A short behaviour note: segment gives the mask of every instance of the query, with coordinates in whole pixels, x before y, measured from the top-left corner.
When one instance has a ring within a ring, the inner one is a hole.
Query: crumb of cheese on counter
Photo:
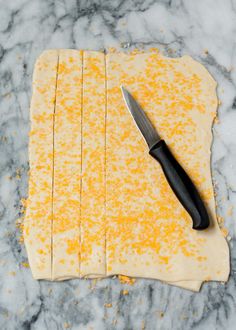
[[[10,273],[9,271],[9,275],[14,276],[16,275],[16,272],[15,271],[11,271]]]
[[[70,324],[66,322],[64,324],[64,328],[66,329],[70,328]]]
[[[124,295],[128,295],[129,293],[129,291],[127,290],[122,290],[122,294]]]
[[[29,268],[29,263],[27,262],[21,262],[21,265],[26,268]]]
[[[127,284],[132,285],[137,281],[133,278],[129,277],[123,275],[119,275],[118,277],[121,284]]]
[[[230,206],[227,211],[227,216],[232,216],[233,212],[233,206]]]
[[[112,306],[112,303],[106,303],[105,302],[104,307],[109,308],[113,307]]]

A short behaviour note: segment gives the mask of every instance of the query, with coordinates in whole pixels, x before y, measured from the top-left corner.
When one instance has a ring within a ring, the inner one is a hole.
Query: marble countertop
[[[209,329],[235,329],[236,319],[236,287],[235,210],[233,206],[236,202],[236,4],[236,0],[167,0],[112,0],[69,0],[12,0],[6,1],[0,0],[0,128],[0,329],[26,329],[43,330],[65,329],[84,330],[123,329],[127,330],[182,329]],[[164,53],[170,56],[179,56],[189,54],[206,66],[218,82],[218,95],[221,103],[219,107],[219,122],[213,126],[214,138],[212,149],[212,170],[217,192],[217,213],[224,218],[230,235],[231,261],[232,266],[230,280],[226,285],[219,283],[206,283],[199,294],[150,280],[139,280],[132,286],[120,283],[118,279],[108,279],[100,281],[73,280],[60,283],[38,282],[32,279],[31,272],[26,266],[27,259],[24,247],[19,241],[19,233],[16,227],[16,221],[20,214],[20,199],[27,196],[28,170],[28,155],[29,107],[33,66],[36,58],[44,49],[53,48],[102,49],[110,47],[127,48],[139,47],[144,48],[157,47]],[[122,295],[122,290],[129,290],[127,295]]]

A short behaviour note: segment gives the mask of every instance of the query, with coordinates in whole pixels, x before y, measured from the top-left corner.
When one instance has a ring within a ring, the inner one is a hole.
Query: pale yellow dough
[[[53,162],[53,116],[55,105],[56,82],[58,59],[58,53],[55,49],[43,53],[38,59],[36,63],[33,78],[33,86],[30,113],[31,127],[29,149],[29,154],[30,170],[28,196],[26,213],[24,221],[24,240],[28,255],[29,262],[34,278],[39,279],[51,279],[51,269],[52,253],[51,249],[52,231],[52,184]]]
[[[53,185],[53,229],[52,248],[53,254],[52,275],[52,279],[63,279],[80,276],[80,217],[81,213],[80,209],[81,187],[81,135],[82,101],[82,51],[70,50],[59,50],[58,72],[56,90],[55,118],[54,123],[54,162]]]
[[[218,226],[216,219],[214,198],[210,168],[211,125],[216,112],[217,98],[215,93],[216,83],[204,67],[188,56],[177,59],[167,59],[158,54],[127,55],[123,54],[108,54],[107,59],[108,64],[107,75],[108,86],[107,129],[107,167],[106,171],[107,193],[106,213],[107,247],[107,275],[123,273],[129,276],[155,278],[172,282],[186,280],[200,281],[209,280],[227,281],[229,272],[229,253],[227,244]],[[128,88],[142,106],[177,158],[192,178],[208,208],[211,218],[211,227],[204,231],[192,230],[191,219],[171,190],[158,163],[147,154],[147,147],[124,104],[119,87],[121,84]]]
[[[81,210],[81,276],[106,276],[105,251],[105,116],[106,104],[105,81],[105,57],[104,53],[85,51],[83,58],[83,127],[82,166],[82,187]]]
[[[33,93],[31,105],[31,130],[29,151],[30,167],[29,195],[25,221],[24,236],[30,264],[34,278],[60,280],[76,277],[103,277],[118,274],[134,277],[143,277],[157,279],[198,292],[203,281],[211,280],[226,281],[229,273],[229,252],[227,244],[217,224],[210,168],[211,126],[217,109],[216,83],[203,66],[188,56],[175,59],[166,58],[157,53],[130,54],[116,53],[105,55],[99,52],[68,50],[45,51],[36,63],[33,80]],[[179,161],[194,181],[209,211],[211,218],[211,228],[201,232],[192,230],[190,218],[169,187],[159,164],[149,156],[147,147],[124,103],[120,88],[122,83],[138,100]]]

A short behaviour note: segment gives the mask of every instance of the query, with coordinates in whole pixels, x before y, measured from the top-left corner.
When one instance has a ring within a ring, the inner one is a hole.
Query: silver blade
[[[135,100],[129,92],[122,86],[121,87],[121,88],[125,102],[137,126],[141,132],[143,136],[149,147],[150,148],[161,139],[159,135],[154,127],[141,107]]]

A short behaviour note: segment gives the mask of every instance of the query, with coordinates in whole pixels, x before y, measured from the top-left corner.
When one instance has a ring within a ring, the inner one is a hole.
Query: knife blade
[[[161,139],[159,135],[149,119],[141,107],[127,90],[122,86],[121,87],[121,88],[126,105],[131,114],[134,119],[135,122],[141,132],[143,136],[145,141],[147,142],[149,149],[156,143],[161,140]]]
[[[210,223],[209,217],[205,206],[195,186],[186,172],[173,155],[164,140],[160,136],[144,111],[138,103],[128,91],[128,90],[121,86],[122,93],[127,107],[133,118],[137,126],[141,132],[149,148],[149,154],[160,163],[166,178],[170,186],[178,199],[191,217],[193,223],[192,228],[196,230],[202,230],[208,228]]]

